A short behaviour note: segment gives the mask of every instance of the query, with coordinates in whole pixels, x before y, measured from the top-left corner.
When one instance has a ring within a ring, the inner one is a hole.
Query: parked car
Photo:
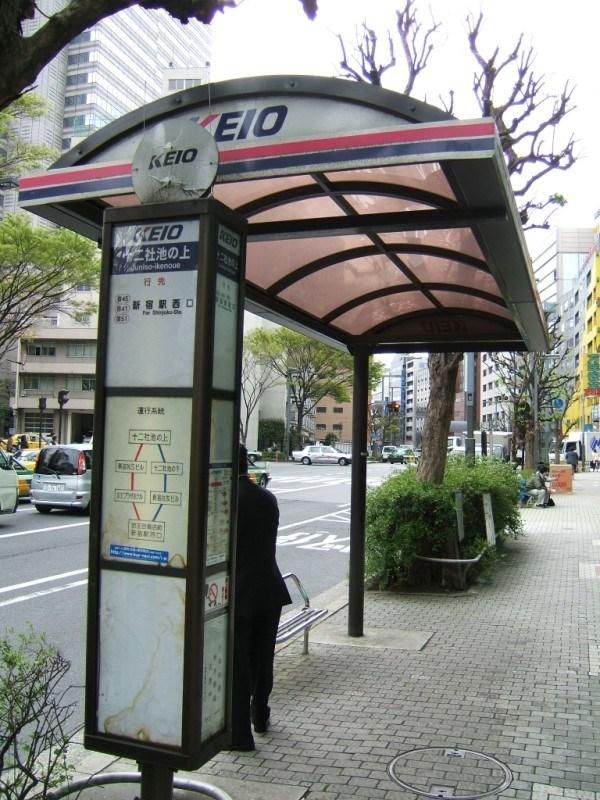
[[[412,447],[405,445],[400,445],[395,447],[393,452],[388,455],[388,459],[389,463],[411,464],[415,465],[418,461],[416,454]]]
[[[6,452],[0,449],[0,514],[11,513],[16,512],[18,505],[18,485],[17,474],[11,465],[10,461]]]
[[[27,448],[18,450],[12,455],[26,468],[32,471],[33,474],[38,456],[40,452],[40,449]]]
[[[391,453],[395,452],[396,448],[394,445],[386,445],[382,447],[381,456],[381,461],[385,462],[389,460],[389,457]]]
[[[31,486],[31,496],[36,509],[41,513],[48,513],[54,508],[71,509],[89,513],[92,481],[92,461],[93,447],[89,444],[75,444],[46,446],[40,451],[36,464]]]
[[[40,446],[39,433],[31,432],[26,433],[16,433],[7,439],[0,439],[0,446],[2,449],[6,449],[10,438],[13,445],[13,450],[31,448],[39,448]],[[42,434],[42,445],[50,444],[50,437]]]
[[[316,464],[337,464],[344,466],[351,463],[351,456],[330,446],[320,445],[310,445],[299,451],[292,451],[292,460],[300,462],[305,465]]]
[[[263,456],[261,451],[253,450],[248,450],[247,453],[248,464],[251,465],[258,461],[262,460]]]
[[[253,463],[248,465],[248,477],[260,486],[266,488],[271,478],[270,474],[266,466],[258,464]]]
[[[22,462],[13,454],[9,454],[10,464],[17,474],[18,490],[18,495],[19,499],[25,499],[30,497],[31,493],[31,484],[33,476],[33,467],[30,468]]]

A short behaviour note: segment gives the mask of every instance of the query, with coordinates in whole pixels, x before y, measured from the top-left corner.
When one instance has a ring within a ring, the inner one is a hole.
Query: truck
[[[509,461],[510,453],[512,436],[512,432],[502,431],[484,431],[486,442],[486,449],[488,457],[492,457],[501,460]],[[448,437],[448,454],[465,455],[465,446],[466,432],[460,433],[455,433]],[[474,431],[473,436],[475,443],[475,454],[479,456],[483,453],[481,444],[482,436],[482,431]]]
[[[600,432],[596,431],[570,431],[562,441],[560,451],[560,461],[565,463],[567,451],[575,451],[578,457],[578,462],[582,464],[589,463],[591,460],[600,461]]]

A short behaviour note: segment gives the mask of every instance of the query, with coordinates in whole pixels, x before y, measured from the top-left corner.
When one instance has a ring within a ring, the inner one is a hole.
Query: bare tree
[[[522,35],[517,37],[514,46],[506,51],[497,46],[490,55],[485,55],[480,42],[480,34],[484,18],[482,12],[476,17],[469,14],[467,18],[467,45],[475,62],[472,89],[483,116],[491,116],[496,122],[523,224],[529,227],[548,227],[551,213],[566,202],[565,198],[553,192],[540,199],[534,198],[533,191],[553,170],[568,170],[575,162],[575,140],[571,135],[562,146],[558,144],[559,127],[572,109],[572,91],[567,82],[558,95],[547,94],[544,77],[534,72],[534,56],[532,48],[524,49]],[[462,353],[431,354],[430,361],[430,397],[422,440],[422,454],[417,473],[422,480],[439,482],[443,479],[446,457],[445,445],[453,410],[457,372]],[[440,27],[433,19],[428,29],[421,28],[415,9],[415,0],[407,0],[397,14],[396,32],[404,55],[404,66],[406,71],[405,92],[413,91],[418,77],[425,71],[435,47],[434,38]],[[365,35],[359,45],[359,55],[354,57],[354,63],[360,64],[360,75],[357,69],[352,70],[346,49],[342,48],[341,68],[347,76],[381,85],[383,74],[396,64],[393,42],[388,44],[390,56],[384,65],[377,61],[377,38],[364,23]],[[452,113],[455,97],[455,90],[449,90],[450,102],[445,104],[446,111]]]
[[[135,5],[148,10],[164,9],[174,18],[185,24],[194,19],[208,25],[217,12],[236,7],[242,0],[69,0],[62,11],[47,16],[45,23],[31,36],[23,36],[23,23],[42,15],[34,0],[2,0],[0,7],[0,39],[2,46],[0,53],[0,110],[31,88],[41,70],[70,42],[83,31],[105,18]],[[317,10],[317,0],[295,0],[300,2],[309,18],[314,18]]]
[[[240,436],[242,443],[246,444],[250,419],[262,397],[269,388],[282,383],[282,379],[280,375],[274,372],[269,364],[255,355],[250,349],[244,348],[242,357],[241,380],[241,389],[242,405],[240,417]]]
[[[534,353],[503,353],[489,354],[511,410],[513,437],[513,447],[512,458],[516,458],[516,447],[525,453],[524,466],[529,469],[534,466],[535,451],[534,442],[541,429],[548,424],[552,427],[555,441],[555,461],[557,457],[563,419],[573,396],[576,378],[567,367],[569,354],[559,333],[559,318],[549,323],[550,344],[550,354]],[[556,406],[556,400],[562,401]]]

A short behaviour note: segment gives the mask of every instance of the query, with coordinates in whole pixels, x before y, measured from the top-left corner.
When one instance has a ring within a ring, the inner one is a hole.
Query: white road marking
[[[287,530],[291,528],[300,526],[308,524],[312,522],[318,521],[335,517],[343,512],[340,511],[335,511],[327,514],[303,520],[279,527],[279,531]],[[348,503],[348,511],[350,507]]]
[[[351,482],[348,480],[332,480],[327,482],[314,482],[298,488],[290,489],[271,489],[272,493],[278,496],[285,494],[306,491],[310,489],[319,489]]]
[[[325,530],[317,533],[308,533],[302,532],[283,536],[279,543],[283,545],[288,544],[305,547],[310,549],[325,550],[337,549],[347,553],[348,549],[343,543],[350,539],[339,538]],[[318,521],[325,520],[347,524],[349,519],[350,504],[343,504],[335,511],[315,517],[302,520],[280,527],[279,532],[302,526]],[[87,584],[87,578],[83,580],[72,582],[22,595],[0,602],[0,608],[14,604],[36,599],[43,596],[65,590],[79,587]],[[0,588],[0,593],[5,593],[59,580],[88,572],[86,568],[75,570]],[[84,522],[7,535],[15,536],[87,525],[89,522]],[[324,536],[324,540],[320,542],[310,541]]]
[[[8,592],[30,587],[36,585],[62,579],[76,575],[87,573],[87,568],[80,569],[71,571],[33,580],[0,588],[0,593]]]
[[[74,588],[88,584],[87,578],[86,580],[79,581],[64,585],[50,588],[26,595],[19,596],[6,601],[0,602],[0,608],[40,597],[68,589]]]
[[[4,534],[0,534],[0,542],[6,539],[16,537],[27,536],[33,534],[43,533],[51,531],[56,531],[80,526],[89,525],[89,521],[69,524],[44,528],[25,531]]]

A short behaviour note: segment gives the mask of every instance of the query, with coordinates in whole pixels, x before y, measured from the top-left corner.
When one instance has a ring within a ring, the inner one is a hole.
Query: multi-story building
[[[48,113],[42,118],[20,123],[18,134],[22,140],[48,145],[59,153],[70,149],[93,132],[130,111],[168,93],[207,82],[210,58],[210,28],[193,21],[184,26],[162,11],[149,11],[134,6],[109,17],[82,33],[45,68],[36,81],[36,93],[48,100]],[[37,320],[30,333],[17,347],[20,356],[11,359],[13,392],[10,400],[14,415],[12,429],[19,431],[53,430],[58,436],[57,391],[65,389],[71,392],[60,416],[63,438],[82,439],[93,427],[93,388],[95,369],[96,320],[91,318],[87,324],[75,324],[68,314],[58,313],[47,319]],[[64,7],[66,0],[39,0],[37,18],[25,24],[25,35],[31,34],[41,22]],[[4,214],[17,211],[17,192],[2,191]],[[46,412],[38,408],[38,399],[46,397]],[[36,216],[33,224],[46,224]]]
[[[317,441],[323,441],[328,434],[332,434],[336,437],[336,441],[340,443],[352,442],[352,402],[345,403],[337,401],[332,397],[326,396],[319,401],[314,410],[314,435]]]
[[[80,321],[65,313],[54,312],[38,319],[30,334],[20,339],[13,364],[15,368],[14,394],[11,399],[14,417],[12,426],[17,433],[33,432],[48,435],[53,434],[62,441],[84,441],[92,435],[93,429],[97,333],[95,317]],[[81,288],[79,300],[89,300],[92,293]],[[58,400],[67,400],[61,404]]]
[[[405,443],[418,448],[421,444],[421,438],[429,396],[429,377],[428,358],[427,354],[420,354],[406,358],[406,397],[405,430]]]
[[[578,379],[575,394],[566,416],[567,426],[579,430],[600,430],[600,389],[597,378],[589,367],[593,361],[597,364],[600,351],[600,210],[595,217],[595,229],[590,232],[591,244],[586,257],[579,260],[577,278],[573,285],[572,297],[576,303],[572,309],[572,324],[566,331],[571,335],[574,351],[574,369]],[[566,297],[562,309],[569,303]]]
[[[541,301],[550,324],[556,320],[566,356],[561,365],[566,374],[577,376],[580,371],[580,354],[585,321],[586,285],[590,283],[590,259],[594,244],[593,230],[589,228],[560,228],[551,230],[546,241],[533,260],[533,269]],[[482,354],[480,367],[481,401],[480,411],[482,429],[510,430],[512,411],[507,394],[495,370],[489,354]]]

